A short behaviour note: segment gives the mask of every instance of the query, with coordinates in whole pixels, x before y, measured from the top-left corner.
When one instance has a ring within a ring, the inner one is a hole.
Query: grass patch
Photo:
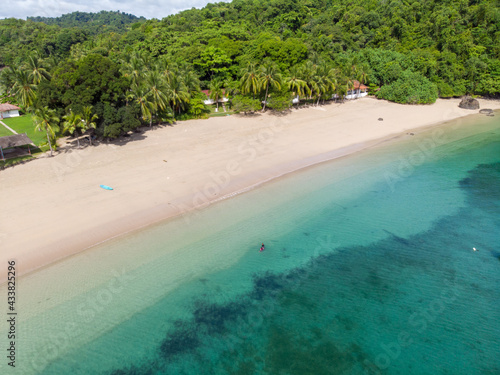
[[[24,161],[29,161],[27,160],[32,159],[35,157],[28,155],[24,155],[26,156],[15,157],[17,158],[8,159],[4,161],[1,160],[1,156],[0,159],[0,169],[6,168],[20,163]]]
[[[0,137],[14,135],[14,133],[13,133],[2,125],[0,123]]]
[[[208,116],[211,117],[222,117],[227,116],[235,113],[233,112],[229,112],[229,111],[227,112],[217,113],[213,113]]]
[[[224,110],[222,106],[220,104],[219,108],[219,111],[217,112],[214,110],[216,109],[215,105],[210,106],[210,110],[209,117],[223,117],[221,116],[231,115],[235,113],[232,109],[231,111],[226,105],[226,112],[224,112]]]
[[[46,133],[42,131],[35,131],[35,127],[32,120],[30,115],[23,115],[23,116],[8,118],[2,121],[19,134],[26,133],[29,138],[38,146],[42,143],[47,142]],[[11,133],[7,135],[12,135]]]

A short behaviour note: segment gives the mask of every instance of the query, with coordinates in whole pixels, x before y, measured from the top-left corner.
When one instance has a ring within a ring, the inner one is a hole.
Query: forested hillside
[[[41,22],[50,25],[56,25],[65,28],[78,27],[88,30],[94,34],[113,31],[124,31],[127,29],[127,25],[141,21],[145,21],[145,17],[139,17],[119,11],[102,11],[98,13],[77,12],[79,11],[63,15],[59,17],[42,17],[38,16],[34,17],[28,17],[27,20],[35,22]]]
[[[242,111],[257,110],[264,106],[280,109],[287,108],[293,95],[318,104],[336,94],[340,99],[352,88],[356,80],[376,88],[379,97],[402,103],[433,103],[438,96],[449,97],[469,94],[497,96],[500,92],[500,9],[498,0],[436,0],[416,1],[380,0],[235,0],[230,3],[209,4],[201,10],[193,9],[163,18],[144,21],[118,12],[102,12],[95,15],[73,13],[52,21],[35,17],[45,23],[10,19],[0,20],[0,66],[7,66],[0,77],[3,90],[15,96],[26,111],[42,108],[53,111],[63,124],[63,116],[82,113],[87,107],[97,116],[95,133],[99,136],[115,137],[144,123],[171,121],[178,119],[203,116],[206,111],[200,89],[210,89],[214,100],[229,94],[235,108]]]

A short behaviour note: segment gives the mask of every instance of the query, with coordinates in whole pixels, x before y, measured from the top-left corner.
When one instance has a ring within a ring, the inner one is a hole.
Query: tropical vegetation
[[[0,20],[0,87],[3,91],[3,100],[15,101],[26,112],[34,115],[38,125],[46,132],[49,146],[55,135],[67,132],[78,138],[85,133],[90,138],[116,138],[141,126],[170,123],[181,119],[205,117],[208,112],[201,89],[209,89],[211,97],[217,104],[222,97],[228,97],[231,110],[248,113],[271,108],[280,111],[290,107],[293,98],[316,105],[335,97],[341,100],[359,82],[370,86],[377,97],[401,103],[420,104],[432,103],[439,97],[455,97],[467,94],[493,96],[500,94],[500,11],[497,0],[448,0],[444,1],[356,0],[234,0],[230,3],[209,4],[202,9],[191,9],[164,18],[147,20],[119,12],[102,12],[95,14],[76,12],[56,19],[35,17],[26,20],[10,19]]]

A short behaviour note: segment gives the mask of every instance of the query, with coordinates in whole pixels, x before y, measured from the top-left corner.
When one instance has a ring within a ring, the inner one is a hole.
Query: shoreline
[[[354,101],[296,110],[285,116],[266,114],[247,117],[239,116],[218,117],[207,120],[190,120],[171,127],[152,129],[144,134],[133,134],[131,142],[123,140],[80,150],[64,148],[53,158],[42,158],[34,162],[1,171],[0,178],[6,215],[1,219],[0,240],[3,244],[2,261],[16,258],[21,276],[25,275],[95,246],[183,215],[189,215],[214,203],[243,193],[275,179],[330,160],[345,157],[403,135],[407,132],[421,130],[479,113],[458,108],[459,99],[441,99],[431,106],[410,106],[391,103],[371,98],[363,98]],[[500,109],[500,101],[480,100],[481,108]],[[98,184],[108,184],[116,189],[111,192],[100,189]]]

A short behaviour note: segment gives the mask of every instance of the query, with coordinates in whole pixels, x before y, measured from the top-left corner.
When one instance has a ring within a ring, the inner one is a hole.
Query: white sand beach
[[[279,176],[334,157],[343,156],[378,143],[385,139],[414,132],[422,128],[479,112],[458,108],[459,99],[439,100],[433,105],[419,106],[400,105],[371,98],[296,110],[285,116],[277,116],[269,113],[250,116],[237,115],[179,122],[173,126],[165,126],[148,130],[117,141],[79,149],[62,145],[54,157],[43,156],[37,160],[0,171],[0,186],[2,213],[0,217],[0,262],[6,264],[7,259],[16,259],[17,269],[21,274],[29,272],[109,239],[171,217],[201,208],[210,203],[236,194]],[[480,100],[481,108],[500,109],[500,102]],[[111,191],[100,188],[101,183],[115,189]],[[1,273],[0,283],[5,281],[5,273]]]

